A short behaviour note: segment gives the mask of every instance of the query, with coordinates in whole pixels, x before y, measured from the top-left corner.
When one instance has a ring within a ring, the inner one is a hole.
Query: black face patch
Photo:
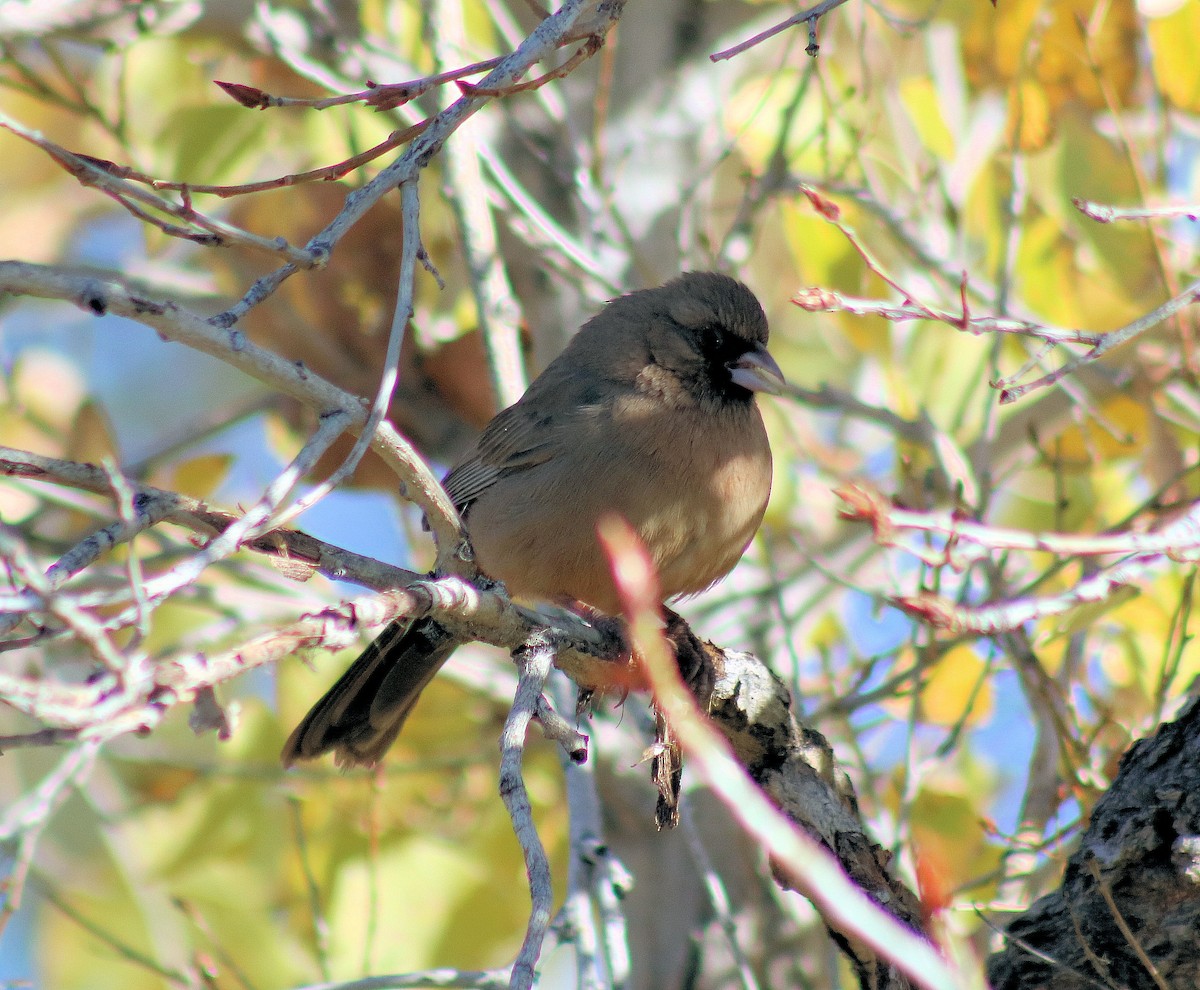
[[[753,397],[753,392],[734,382],[730,375],[730,366],[753,349],[753,345],[743,337],[728,330],[716,323],[709,323],[694,329],[689,329],[682,331],[692,338],[697,351],[702,359],[704,384],[710,393],[728,400],[750,401]]]

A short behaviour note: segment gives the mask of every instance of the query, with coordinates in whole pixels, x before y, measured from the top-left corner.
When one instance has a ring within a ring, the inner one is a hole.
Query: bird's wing
[[[557,438],[564,415],[540,411],[531,404],[519,403],[504,410],[490,422],[477,442],[475,450],[448,474],[443,483],[457,509],[462,512],[488,487],[500,477],[529,469],[550,460],[562,448]]]

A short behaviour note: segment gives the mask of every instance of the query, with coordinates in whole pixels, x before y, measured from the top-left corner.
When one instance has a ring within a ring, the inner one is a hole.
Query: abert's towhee
[[[758,300],[747,287],[724,274],[687,273],[658,288],[633,292],[614,300],[587,322],[514,405],[500,412],[484,430],[473,450],[449,472],[443,484],[462,516],[480,569],[521,599],[581,602],[611,616],[621,611],[608,562],[597,541],[597,523],[609,513],[623,517],[640,537],[656,566],[663,595],[669,599],[701,592],[731,571],[762,521],[771,488],[772,459],[755,392],[778,393],[784,384],[781,371],[767,351],[768,324]],[[391,745],[423,689],[460,643],[432,619],[393,621],[301,721],[283,748],[284,764],[334,751],[339,766],[374,765]]]

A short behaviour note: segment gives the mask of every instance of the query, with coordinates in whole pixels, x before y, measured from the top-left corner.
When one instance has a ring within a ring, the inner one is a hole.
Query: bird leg
[[[715,647],[700,640],[680,615],[664,605],[662,611],[664,638],[674,653],[681,678],[702,709],[707,710],[716,682],[714,663]],[[657,705],[652,703],[655,725],[655,741],[648,750],[652,779],[658,792],[655,814],[656,825],[660,830],[677,827],[679,819],[679,799],[683,767],[681,750],[677,738]],[[606,636],[621,643],[621,655],[634,660],[625,622],[577,601],[559,602]],[[579,694],[576,710],[577,718],[589,712],[595,691],[582,689]]]
[[[707,711],[716,682],[714,660],[720,651],[712,644],[701,641],[682,617],[672,610],[663,605],[666,638],[674,651],[679,672],[686,686],[693,695],[702,711]]]
[[[707,710],[716,682],[712,651],[716,648],[700,640],[681,616],[664,605],[665,638],[675,654],[677,666],[683,682],[696,699],[702,710]],[[679,820],[679,799],[683,767],[681,750],[676,736],[660,709],[654,705],[656,736],[651,763],[652,779],[659,793],[655,811],[656,824],[659,830],[676,827]]]

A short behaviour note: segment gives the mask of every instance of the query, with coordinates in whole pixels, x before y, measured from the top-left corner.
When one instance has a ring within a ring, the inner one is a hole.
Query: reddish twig
[[[583,45],[560,66],[550,72],[531,80],[503,87],[487,88],[460,81],[456,84],[464,95],[502,97],[537,89],[558,78],[563,78],[598,51],[604,45],[604,36],[596,35],[588,38]]]
[[[186,185],[179,188],[181,202],[176,204],[156,196],[139,185],[110,172],[104,165],[89,157],[79,155],[47,139],[40,133],[25,127],[5,115],[0,113],[0,126],[45,151],[50,157],[83,185],[94,187],[113,199],[140,219],[152,224],[171,236],[178,236],[208,244],[239,244],[282,255],[292,264],[305,268],[313,266],[318,260],[312,251],[293,246],[282,238],[265,238],[200,213],[192,207]],[[154,212],[202,229],[204,234],[165,221]]]
[[[1200,554],[1200,502],[1183,516],[1152,532],[1120,531],[1082,535],[1066,533],[1038,533],[981,524],[949,512],[917,512],[896,507],[880,494],[864,486],[852,484],[838,489],[835,493],[847,504],[839,513],[844,518],[869,523],[874,528],[877,542],[883,545],[898,545],[897,532],[902,531],[929,533],[946,538],[946,551],[935,556],[914,548],[909,549],[930,564],[948,563],[958,567],[991,551],[1013,550],[1079,557],[1136,554],[1161,554],[1174,561],[1191,562]],[[961,543],[971,544],[976,550],[958,550]],[[962,561],[951,560],[953,550],[962,554]]]
[[[392,132],[384,141],[358,154],[337,163],[304,172],[290,174],[271,179],[235,185],[194,184],[161,179],[111,161],[77,153],[76,157],[84,160],[118,178],[144,183],[157,190],[178,191],[185,194],[206,194],[227,198],[316,181],[334,181],[418,136],[428,124],[428,120],[423,120],[409,127]]]
[[[284,108],[304,108],[320,110],[361,102],[379,111],[394,110],[440,85],[458,80],[465,76],[490,71],[502,61],[502,57],[494,57],[477,63],[410,81],[394,84],[377,84],[368,80],[366,89],[358,92],[323,98],[306,98],[275,96],[255,87],[244,84],[215,80],[215,84],[241,105],[253,109]]]
[[[831,290],[815,287],[800,290],[790,301],[808,312],[845,312],[861,316],[872,315],[894,322],[914,320],[934,320],[972,334],[997,333],[1025,336],[1046,340],[1053,344],[1078,343],[1095,346],[1104,339],[1104,334],[1076,329],[1045,326],[1032,321],[993,316],[970,316],[964,283],[962,294],[962,311],[956,314],[906,302],[898,305],[892,302],[847,296]]]
[[[930,590],[891,598],[892,605],[923,623],[955,634],[993,635],[1018,629],[1023,625],[1066,613],[1083,604],[1109,602],[1123,588],[1143,584],[1172,563],[1193,564],[1200,556],[1200,502],[1194,503],[1186,513],[1149,534],[1126,531],[1083,536],[1059,533],[1030,533],[988,526],[947,513],[918,513],[894,507],[882,494],[861,485],[849,485],[836,492],[846,503],[842,516],[871,524],[878,544],[886,546],[901,545],[897,535],[905,529],[944,536],[945,543],[935,550],[904,545],[904,549],[933,567],[947,565],[959,570],[991,554],[1009,551],[1048,552],[1062,559],[1074,557],[1120,556],[1115,562],[1102,567],[1059,594],[1040,596],[1031,594],[983,605],[961,604]]]
[[[841,210],[839,206],[814,187],[802,183],[799,188],[822,218],[839,230],[867,267],[902,297],[907,305],[913,307],[922,314],[919,318],[938,319],[932,307],[922,302],[915,293],[908,290],[886,271],[882,264],[859,239],[855,230],[841,220]],[[955,326],[959,321],[960,317],[953,317],[948,322]]]
[[[1029,392],[1058,383],[1084,365],[1098,359],[1114,348],[1140,335],[1200,299],[1200,281],[1197,281],[1156,309],[1123,327],[1106,334],[1087,351],[1055,370],[1032,382],[1022,385],[1012,384],[1021,374],[991,382],[992,387],[1000,390],[1000,403],[1005,404],[1013,402]]]
[[[823,0],[807,11],[802,11],[782,22],[732,47],[709,56],[711,61],[716,62],[734,57],[793,26],[804,23],[809,23],[809,43],[805,51],[811,56],[815,56],[819,48],[816,41],[816,23],[820,17],[846,2],[846,0]]]

